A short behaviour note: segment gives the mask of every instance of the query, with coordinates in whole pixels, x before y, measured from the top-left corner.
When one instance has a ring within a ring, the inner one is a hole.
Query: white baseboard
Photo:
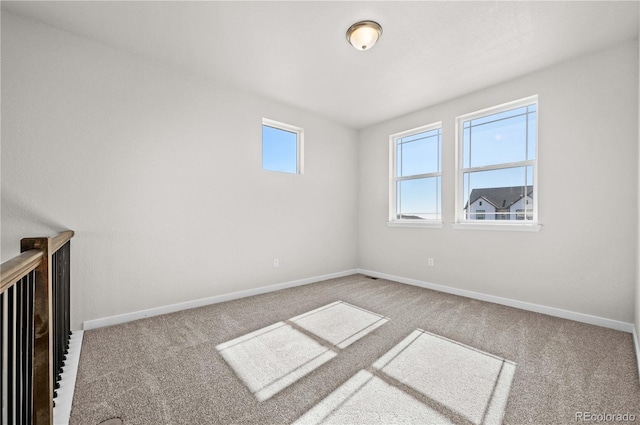
[[[420,287],[470,298],[494,303],[562,318],[595,325],[630,333],[634,333],[634,325],[629,323],[556,308],[500,297],[467,290],[401,277],[364,269],[358,269],[359,273],[371,276],[385,279]],[[638,353],[637,338],[636,340],[636,352]]]
[[[346,276],[358,273],[442,292],[494,303],[525,310],[613,329],[634,334],[634,339],[636,346],[636,351],[640,359],[637,337],[634,333],[635,328],[633,324],[567,310],[500,297],[472,291],[427,282],[364,269],[354,269],[277,284],[226,294],[134,312],[87,321],[83,322],[83,329],[87,330],[124,323],[140,319],[218,303],[303,285]]]
[[[638,339],[637,329],[634,323],[633,328],[633,338],[636,356],[638,372],[638,376],[640,380],[640,345]]]
[[[53,422],[54,425],[68,425],[70,417],[80,355],[83,337],[83,330],[74,331],[70,338],[68,352],[60,382],[60,387],[57,391],[57,396],[55,399],[55,406],[53,412],[54,417]]]
[[[139,311],[97,319],[87,321],[83,322],[83,329],[87,330],[120,324],[140,319],[204,306],[237,299],[266,293],[336,278],[352,275],[358,273],[357,269],[353,269],[344,271],[272,285],[246,290],[190,301]]]

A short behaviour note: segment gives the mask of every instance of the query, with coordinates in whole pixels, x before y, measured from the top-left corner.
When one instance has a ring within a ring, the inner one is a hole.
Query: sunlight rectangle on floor
[[[386,323],[389,319],[382,316],[341,301],[337,301],[293,318],[289,320],[302,328],[341,349],[345,348],[354,342]]]
[[[501,425],[515,369],[514,363],[445,338],[417,329],[377,360],[368,368],[359,371],[297,420],[296,425],[356,424],[361,425],[373,423],[440,424],[469,423],[479,425]]]
[[[336,353],[285,323],[279,322],[222,344],[216,347],[220,354],[260,402],[266,400],[336,356]]]
[[[497,424],[501,423],[515,370],[515,364],[503,359],[437,335],[417,329],[391,350],[374,363],[373,367],[393,379],[411,388],[454,413],[461,416],[475,424]]]
[[[296,421],[293,425],[324,425],[333,424],[337,425],[346,424],[362,425],[375,424],[426,424],[453,425],[454,423],[441,413],[380,378],[365,370],[360,371]]]

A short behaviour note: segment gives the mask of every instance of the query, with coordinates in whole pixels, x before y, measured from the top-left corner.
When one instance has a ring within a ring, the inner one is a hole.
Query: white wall
[[[640,331],[640,149],[639,147],[638,168],[639,187],[638,206],[638,232],[637,236],[638,252],[636,268],[636,277],[635,300],[635,321],[634,321],[636,333],[636,345],[638,342],[637,338]],[[638,127],[638,144],[640,147],[640,71],[638,76],[639,94],[638,96],[639,100],[639,104],[638,119],[637,123]],[[640,352],[636,351],[636,355],[638,360],[638,370],[640,376]],[[640,57],[640,42],[638,56]],[[635,349],[638,350],[637,344]],[[640,10],[639,15],[640,17]],[[639,38],[640,40],[640,33]]]
[[[2,18],[2,260],[18,254],[20,237],[50,235],[67,228],[77,232],[72,242],[72,321],[75,329],[83,321],[351,269],[357,267],[357,205],[357,132],[312,114],[236,91],[172,68],[4,12]],[[305,128],[305,175],[292,175],[261,171],[261,119],[265,117]],[[280,268],[272,267],[275,258],[280,258]]]
[[[640,280],[635,269],[638,258],[638,178],[638,130],[638,45],[634,41],[371,127],[357,133],[321,117],[247,94],[4,12],[2,18],[2,208],[2,261],[17,254],[20,237],[48,235],[69,227],[77,232],[72,246],[73,322],[75,329],[83,321],[350,269],[357,267],[628,322],[633,321],[636,291],[636,327],[640,328]],[[540,218],[544,227],[538,234],[453,230],[454,118],[459,115],[537,93],[540,97]],[[443,229],[388,228],[388,135],[439,120],[443,120]],[[306,128],[305,174],[299,177],[260,170],[260,123],[262,116]],[[594,210],[576,218],[568,210],[593,196],[610,200],[616,210]],[[435,257],[435,267],[426,267],[426,258]],[[271,266],[275,256],[282,260],[279,269]]]
[[[364,269],[627,322],[634,321],[634,300],[638,230],[638,45],[636,39],[605,51],[577,59],[359,131],[359,266]],[[452,229],[454,218],[455,117],[461,115],[535,94],[539,96],[539,215],[543,228],[539,233],[481,231]],[[388,135],[438,121],[443,121],[443,219],[445,223],[443,229],[387,227],[388,195]],[[602,199],[607,208],[583,208],[585,199]],[[435,258],[435,267],[427,267],[427,257]]]

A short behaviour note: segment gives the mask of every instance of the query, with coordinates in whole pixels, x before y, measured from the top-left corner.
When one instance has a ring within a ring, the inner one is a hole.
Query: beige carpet
[[[631,335],[625,333],[382,280],[357,275],[91,331],[85,331],[70,423],[92,425],[117,416],[126,424],[430,424],[576,424],[576,415],[631,414],[640,422],[640,390]]]

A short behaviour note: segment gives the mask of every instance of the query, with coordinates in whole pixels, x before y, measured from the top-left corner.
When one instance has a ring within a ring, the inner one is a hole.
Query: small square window
[[[263,170],[274,171],[295,174],[302,174],[302,151],[303,129],[286,124],[266,119],[263,119],[262,128],[262,164]]]

